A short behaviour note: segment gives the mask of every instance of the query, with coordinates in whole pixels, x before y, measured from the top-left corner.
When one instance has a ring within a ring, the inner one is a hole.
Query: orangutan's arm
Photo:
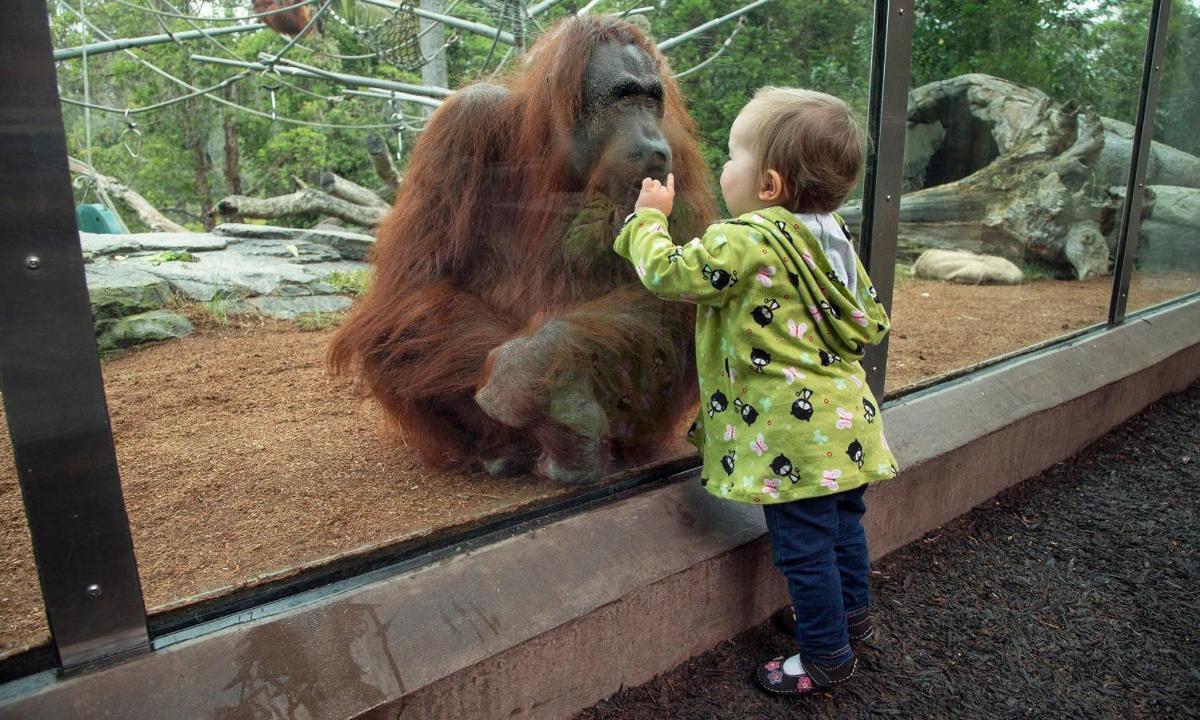
[[[654,374],[678,379],[690,362],[688,342],[690,309],[663,303],[636,284],[629,284],[586,303],[536,314],[517,335],[489,353],[476,401],[492,418],[513,427],[523,427],[552,412],[558,392],[579,384],[601,405],[608,405],[629,392],[650,391],[648,380]],[[566,418],[552,418],[570,425]]]

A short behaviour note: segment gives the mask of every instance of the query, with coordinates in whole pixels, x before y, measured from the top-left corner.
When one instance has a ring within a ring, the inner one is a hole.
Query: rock
[[[357,292],[363,278],[354,276],[370,268],[365,262],[344,259],[344,253],[362,256],[373,241],[369,235],[342,231],[328,232],[246,225],[221,227],[234,234],[225,236],[185,233],[150,233],[115,236],[81,233],[81,240],[91,261],[85,268],[98,340],[103,350],[185,335],[192,329],[182,316],[159,312],[174,291],[209,306],[209,311],[219,316],[255,312],[282,319],[347,310],[353,301],[343,295]],[[265,234],[271,237],[242,237],[238,234]],[[189,261],[167,259],[185,254]]]
[[[94,319],[99,321],[143,313],[163,307],[171,296],[168,283],[155,275],[135,268],[121,265],[94,265],[86,268],[86,280]]]
[[[1159,142],[1152,142],[1147,167],[1147,184],[1200,188],[1200,158]],[[1134,128],[1131,124],[1108,118],[1101,118],[1105,134],[1105,143],[1098,165],[1098,177],[1104,185],[1126,185],[1132,151]]]
[[[318,280],[316,276],[305,271],[304,267],[274,257],[246,255],[231,249],[197,254],[195,262],[163,262],[155,264],[147,257],[133,257],[123,261],[127,264],[163,278],[175,289],[193,300],[207,302],[216,297],[242,297],[276,294],[283,285],[307,285]]]
[[[303,264],[337,261],[343,259],[340,253],[328,245],[296,240],[291,242],[278,240],[251,239],[238,242],[236,246],[236,251],[243,254],[276,257],[281,258],[290,263]]]
[[[310,296],[291,297],[258,297],[249,299],[247,303],[266,316],[279,319],[293,320],[303,315],[307,315],[342,312],[350,308],[353,302],[350,298],[334,295]]]
[[[373,236],[348,231],[326,230],[314,230],[309,231],[301,237],[301,241],[325,244],[337,250],[342,258],[350,260],[362,260],[368,256],[374,244],[375,240]]]
[[[903,165],[903,180],[902,190],[907,193],[927,186],[926,170],[930,166],[933,156],[941,147],[947,133],[941,122],[936,121],[925,123],[909,123],[906,132]]]
[[[286,240],[293,243],[314,243],[328,246],[337,250],[342,258],[360,260],[365,257],[374,243],[374,238],[370,235],[347,230],[290,228],[274,226],[227,223],[215,227],[212,233],[222,236],[246,239]]]
[[[97,234],[80,232],[80,240],[83,251],[94,258],[98,256],[126,255],[141,252],[150,252],[166,250],[201,252],[220,250],[227,246],[227,240],[204,233],[143,233],[120,235]]]
[[[238,238],[265,239],[287,239],[292,240],[296,239],[307,230],[300,228],[296,228],[268,225],[233,223],[224,223],[214,227],[212,231],[214,235]]]
[[[1008,260],[1001,257],[988,255],[979,255],[964,251],[931,249],[922,253],[913,266],[913,275],[925,279],[940,280],[968,284],[993,284],[1014,285],[1021,284],[1024,279],[1021,269]]]
[[[1138,268],[1145,270],[1156,271],[1163,270],[1200,271],[1200,192],[1198,188],[1157,185],[1146,187],[1146,197],[1137,250]]]
[[[1091,223],[1081,223],[1068,228],[1066,240],[1062,245],[1063,253],[1075,271],[1075,279],[1084,280],[1090,277],[1106,275],[1110,272],[1109,263],[1110,256],[1108,243],[1104,235]]]
[[[928,247],[968,248],[1021,263],[1032,258],[1082,279],[1107,268],[1108,245],[1099,219],[1107,201],[1107,190],[1095,185],[1091,172],[1105,140],[1099,116],[1070,104],[1057,104],[1042,92],[983,74],[969,74],[918,87],[909,94],[908,120],[914,146],[905,150],[904,186],[914,190],[901,196],[898,259],[909,259]],[[861,212],[846,207],[845,218],[852,223]]]
[[[148,342],[184,337],[191,333],[193,328],[190,322],[183,316],[163,310],[154,310],[148,312],[97,322],[97,343],[101,352]]]

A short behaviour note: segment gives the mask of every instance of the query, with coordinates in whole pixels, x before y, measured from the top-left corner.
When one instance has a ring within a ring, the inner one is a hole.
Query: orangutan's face
[[[577,180],[605,193],[622,207],[632,208],[643,178],[652,177],[664,181],[671,169],[672,151],[663,133],[664,99],[663,82],[652,59],[639,47],[608,41],[598,46],[591,57],[583,82],[581,115],[572,138],[571,161]]]

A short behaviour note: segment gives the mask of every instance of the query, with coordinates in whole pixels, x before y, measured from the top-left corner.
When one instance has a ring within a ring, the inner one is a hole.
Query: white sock
[[[806,673],[802,665],[799,654],[797,654],[788,658],[784,661],[782,669],[785,674],[791,676],[798,676]]]

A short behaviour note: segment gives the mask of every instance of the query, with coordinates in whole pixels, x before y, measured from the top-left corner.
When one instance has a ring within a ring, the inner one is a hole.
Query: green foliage
[[[348,271],[335,271],[326,276],[324,282],[330,285],[337,294],[358,296],[364,294],[368,288],[371,280],[371,271],[367,269]]]
[[[294,322],[300,330],[309,332],[318,331],[329,329],[340,325],[344,318],[344,315],[340,313],[318,313],[305,314],[298,316]]]
[[[214,221],[211,210],[218,199],[232,193],[266,196],[294,191],[297,179],[313,185],[324,168],[371,188],[378,184],[363,147],[368,133],[382,133],[396,150],[396,131],[359,126],[387,124],[393,110],[386,101],[344,95],[337,83],[252,72],[226,89],[130,118],[142,134],[142,149],[136,158],[122,144],[133,137],[122,114],[93,111],[88,124],[81,108],[63,104],[69,153],[83,160],[89,155],[97,170],[127,183],[176,221],[198,230]],[[911,68],[914,86],[968,72],[988,73],[1044,90],[1058,101],[1076,100],[1120,121],[1132,122],[1136,112],[1151,0],[923,0],[917,3]],[[864,117],[867,110],[874,3],[870,0],[776,0],[748,14],[731,46],[714,61],[679,82],[698,127],[703,153],[716,177],[725,159],[729,125],[751,94],[764,85],[806,86],[844,97]],[[1200,20],[1195,2],[1173,2],[1155,139],[1200,154],[1200,72]],[[248,59],[281,50],[289,40],[269,31],[220,36],[217,42],[169,43],[136,49],[134,53],[195,87],[209,87],[237,73],[237,69],[190,60],[192,54]],[[88,90],[93,103],[120,108],[146,106],[189,92],[120,51],[88,58]],[[367,52],[360,39],[340,23],[327,18],[324,36],[306,38],[286,56],[327,70],[420,83],[420,74],[398,69],[376,59],[347,57]],[[459,30],[445,50],[451,86],[489,79],[509,53],[486,38]],[[665,40],[742,6],[745,0],[673,0],[656,4],[649,16],[655,39]],[[86,0],[87,18],[114,38],[162,33],[156,17],[108,0]],[[667,54],[676,73],[692,68],[716,54],[735,26],[728,22],[676,46]],[[55,47],[69,47],[101,39],[56,2],[48,4]],[[248,0],[166,1],[144,5],[208,15],[242,16],[250,11]],[[83,99],[83,62],[74,60],[57,64],[62,96]],[[492,4],[463,0],[453,10],[454,15],[494,26],[502,22]],[[583,5],[579,0],[558,5],[538,19],[542,27]],[[334,4],[362,16],[364,28],[380,19],[362,2]],[[420,126],[424,111],[405,104],[409,125]],[[195,29],[185,20],[163,18],[172,32]],[[402,167],[417,136],[404,130]],[[354,127],[340,128],[288,124],[281,118]],[[610,12],[628,7],[604,0],[591,12]],[[221,105],[215,97],[258,110],[256,115]],[[133,231],[143,230],[132,212],[122,216]],[[237,148],[239,162],[234,166],[226,138]],[[516,67],[510,55],[500,72]],[[273,84],[277,119],[271,119]]]
[[[322,168],[327,161],[327,137],[315,128],[303,127],[291,127],[279,131],[270,137],[256,153],[259,164],[260,192],[267,194],[281,194],[293,189],[292,176],[303,178],[311,175],[311,168]]]
[[[150,263],[156,265],[165,262],[198,262],[198,259],[191,253],[187,251],[169,250],[165,250],[155,254],[149,258]]]

